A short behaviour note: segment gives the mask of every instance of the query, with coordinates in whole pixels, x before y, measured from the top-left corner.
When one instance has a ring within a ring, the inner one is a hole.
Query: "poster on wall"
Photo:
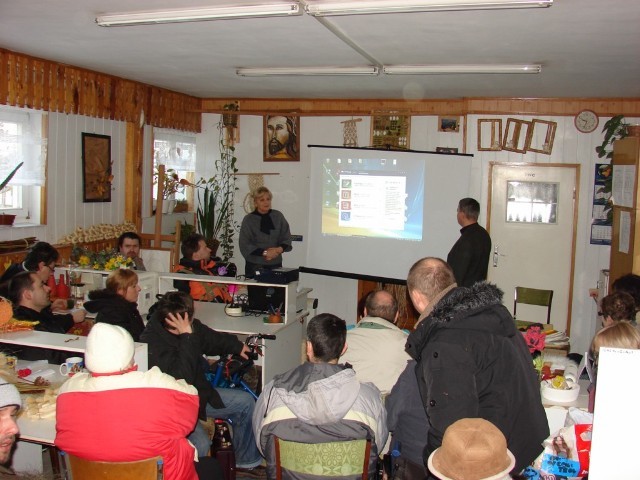
[[[612,190],[612,165],[608,164],[595,164],[595,170],[594,191],[592,201],[592,214],[590,243],[597,245],[611,245],[613,217]]]

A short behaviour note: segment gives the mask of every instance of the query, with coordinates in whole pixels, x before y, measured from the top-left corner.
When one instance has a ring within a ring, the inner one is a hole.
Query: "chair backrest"
[[[143,460],[128,462],[114,462],[92,461],[86,460],[60,450],[60,464],[64,480],[161,480],[163,477],[163,462],[162,457],[158,456]]]
[[[514,306],[513,310],[514,318],[516,317],[517,303],[543,306],[547,306],[547,319],[546,323],[550,324],[551,309],[553,294],[553,290],[549,290],[521,287],[516,286],[514,294]]]
[[[371,440],[363,439],[356,440],[309,444],[285,440],[275,437],[276,471],[276,479],[281,480],[283,470],[320,477],[333,478],[355,478],[359,476],[364,480],[368,479],[368,470],[371,444]]]

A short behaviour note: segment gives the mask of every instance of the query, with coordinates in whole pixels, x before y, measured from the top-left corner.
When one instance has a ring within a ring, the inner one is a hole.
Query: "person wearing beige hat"
[[[512,453],[508,450],[506,440],[501,431],[490,422],[481,418],[466,418],[457,421],[450,425],[445,432],[441,446],[434,451],[428,458],[428,469],[441,480],[507,480],[512,478],[509,474],[515,464],[515,459]]]
[[[21,399],[18,391],[14,385],[1,378],[0,379],[0,464],[4,464],[8,462],[11,456],[12,449],[19,431],[16,421],[16,415],[21,406]]]

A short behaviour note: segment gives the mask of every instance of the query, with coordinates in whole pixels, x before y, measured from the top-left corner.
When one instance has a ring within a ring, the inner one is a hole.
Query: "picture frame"
[[[530,143],[531,127],[532,122],[521,120],[514,118],[508,118],[505,129],[505,133],[503,139],[502,149],[508,151],[519,153],[524,153],[527,151],[527,147]]]
[[[82,167],[83,189],[83,202],[87,203],[94,202],[111,202],[111,190],[113,177],[112,172],[111,149],[111,136],[82,132]]]
[[[436,152],[438,153],[457,154],[458,152],[458,148],[452,147],[436,147]]]
[[[527,140],[526,150],[543,154],[550,155],[552,151],[557,126],[557,122],[535,119],[533,119],[531,125],[531,133]]]
[[[479,119],[477,126],[477,151],[500,151],[502,148],[502,119]]]
[[[411,116],[403,112],[373,112],[371,127],[371,137],[370,146],[374,148],[393,150],[405,150],[410,148]]]
[[[460,116],[438,116],[438,131],[440,132],[455,133],[459,132],[460,126]]]
[[[263,117],[263,129],[264,133],[263,150],[265,162],[282,161],[300,161],[299,117],[280,114],[268,115]]]

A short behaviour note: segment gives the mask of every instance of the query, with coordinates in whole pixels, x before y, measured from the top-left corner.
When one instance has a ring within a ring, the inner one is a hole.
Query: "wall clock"
[[[574,123],[579,132],[585,133],[589,133],[594,131],[597,127],[599,123],[599,119],[596,113],[590,110],[583,110],[575,116]]]

